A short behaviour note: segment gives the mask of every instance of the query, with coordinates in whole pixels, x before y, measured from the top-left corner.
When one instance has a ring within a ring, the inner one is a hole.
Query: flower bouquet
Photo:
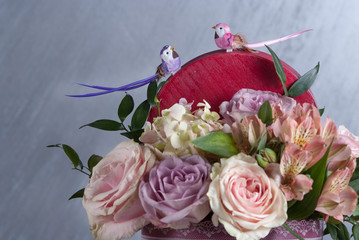
[[[223,93],[214,102],[212,93],[206,92],[208,97],[199,102],[190,99],[180,98],[174,103],[164,97],[169,90],[177,88],[171,83],[174,77],[183,78],[181,71],[189,71],[185,67],[168,80],[159,83],[152,81],[147,88],[147,99],[140,104],[133,113],[130,126],[126,127],[125,122],[135,108],[133,98],[127,92],[118,108],[119,121],[103,119],[84,125],[104,130],[117,130],[130,139],[119,144],[103,158],[92,154],[86,167],[73,148],[63,143],[49,146],[62,148],[72,162],[75,169],[90,176],[89,184],[69,198],[83,197],[83,205],[87,213],[94,239],[117,239],[128,238],[147,225],[155,229],[187,229],[200,225],[204,219],[211,219],[212,224],[237,239],[260,239],[266,237],[272,229],[282,226],[298,239],[303,239],[303,235],[289,224],[287,220],[324,220],[326,224],[325,234],[330,234],[333,239],[347,239],[351,237],[343,221],[353,224],[352,233],[353,239],[359,239],[359,210],[357,206],[359,173],[356,160],[359,156],[359,139],[342,126],[337,127],[328,117],[323,124],[320,117],[325,109],[318,109],[309,90],[319,70],[319,65],[288,85],[286,78],[289,73],[273,51],[268,46],[272,59],[272,68],[263,70],[269,75],[276,73],[275,79],[282,88],[274,87],[278,92],[253,89],[247,87],[235,89],[233,97]],[[237,57],[236,53],[225,53],[221,50],[222,55]],[[195,87],[184,89],[191,96]],[[245,53],[252,56],[258,53]]]

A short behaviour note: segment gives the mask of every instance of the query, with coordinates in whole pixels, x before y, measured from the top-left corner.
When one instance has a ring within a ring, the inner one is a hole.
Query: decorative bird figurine
[[[175,74],[179,70],[181,66],[180,58],[176,51],[174,51],[174,47],[169,46],[171,45],[166,45],[161,49],[160,55],[162,62],[157,68],[156,74],[147,78],[138,81],[119,87],[113,88],[100,86],[90,85],[79,83],[77,84],[87,87],[98,89],[103,91],[92,93],[85,94],[81,95],[66,95],[72,97],[91,97],[106,94],[117,91],[126,91],[141,87],[148,84],[153,81],[158,80],[162,77]]]
[[[220,48],[225,49],[229,52],[240,49],[245,50],[250,52],[254,52],[256,51],[250,48],[255,48],[262,47],[266,45],[270,45],[290,39],[296,37],[305,32],[312,30],[313,29],[306,30],[289,35],[277,39],[256,43],[248,43],[246,39],[243,35],[239,34],[233,35],[228,25],[223,23],[220,23],[212,27],[215,31],[215,37],[214,35],[216,45]]]

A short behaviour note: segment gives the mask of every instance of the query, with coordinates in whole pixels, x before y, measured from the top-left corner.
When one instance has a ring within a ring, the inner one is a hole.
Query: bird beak
[[[172,50],[174,50],[174,47],[169,48]]]
[[[214,29],[216,29],[216,26],[211,27]]]

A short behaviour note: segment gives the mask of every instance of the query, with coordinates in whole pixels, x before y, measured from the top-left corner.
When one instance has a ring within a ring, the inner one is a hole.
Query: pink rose
[[[141,183],[140,190],[140,198],[143,206],[147,214],[146,217],[155,225],[159,227],[171,227],[177,229],[189,227],[191,223],[199,223],[210,211],[208,199],[206,195],[210,181],[209,177],[211,166],[201,157],[197,155],[190,155],[182,158],[168,157],[162,161],[149,172]]]
[[[238,239],[259,239],[264,237],[269,233],[270,229],[281,225],[287,220],[287,203],[285,197],[274,180],[268,177],[262,168],[258,165],[256,160],[250,156],[241,153],[230,158],[221,160],[221,164],[215,163],[213,167],[211,176],[212,180],[208,193],[211,208],[214,213],[212,220],[216,226],[219,222],[223,224],[227,232]]]
[[[138,195],[138,189],[140,180],[144,174],[148,172],[155,162],[155,156],[148,147],[142,146],[131,140],[121,143],[103,158],[93,169],[92,176],[84,192],[83,205],[87,212],[90,226],[95,239],[108,240],[116,240],[124,238],[129,238],[136,232],[148,223],[143,216],[145,213],[141,205]]]
[[[268,100],[271,104],[276,103],[280,104],[283,112],[285,113],[288,112],[295,106],[296,102],[293,98],[288,97],[279,95],[279,94],[267,91],[263,91],[248,89],[241,89],[235,94],[229,102],[227,101],[223,102],[220,106],[220,113],[230,126],[235,121],[239,121],[245,117],[257,114],[260,107],[264,102]]]

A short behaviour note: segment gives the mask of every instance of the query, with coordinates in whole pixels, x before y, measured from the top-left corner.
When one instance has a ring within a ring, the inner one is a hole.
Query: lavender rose
[[[155,225],[159,227],[171,227],[177,229],[185,228],[189,227],[191,223],[198,223],[210,212],[210,208],[207,195],[206,196],[210,182],[210,172],[211,166],[201,157],[197,155],[190,155],[182,158],[172,157],[168,157],[162,161],[156,166],[152,168],[150,172],[144,178],[141,183],[139,196],[142,204],[147,214],[146,217]]]
[[[93,169],[92,176],[84,192],[83,205],[86,210],[91,228],[92,233],[95,239],[108,240],[117,240],[130,237],[149,222],[144,219],[145,212],[142,207],[138,195],[138,190],[141,177],[148,172],[150,168],[154,165],[156,159],[155,156],[149,148],[138,144],[131,140],[122,143],[117,146],[100,161]]]
[[[240,121],[242,119],[247,116],[254,115],[257,113],[260,107],[264,102],[268,100],[271,104],[276,103],[280,104],[284,113],[288,112],[296,105],[296,101],[294,99],[271,92],[267,91],[254,90],[250,89],[241,89],[235,94],[229,102],[227,101],[223,102],[220,106],[220,113],[229,125],[236,121]]]

